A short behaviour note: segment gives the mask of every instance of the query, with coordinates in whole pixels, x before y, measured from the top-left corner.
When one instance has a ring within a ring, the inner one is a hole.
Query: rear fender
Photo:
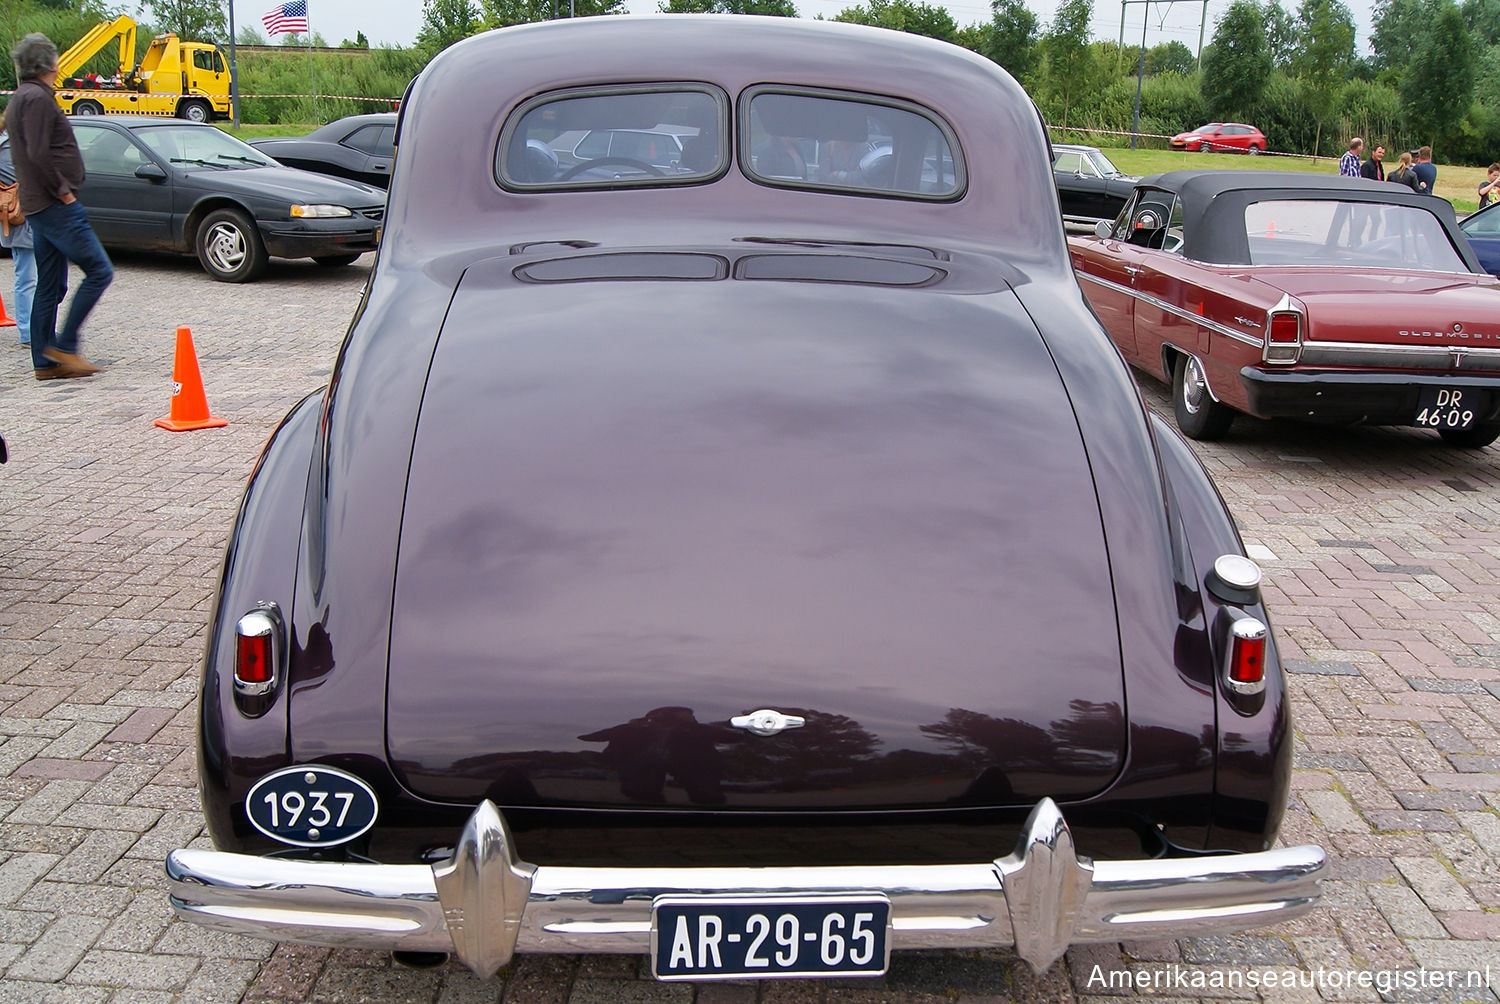
[[[1209,665],[1213,667],[1216,724],[1215,801],[1208,848],[1263,849],[1273,842],[1285,810],[1291,767],[1291,727],[1282,668],[1272,635],[1268,640],[1265,663],[1266,686],[1261,700],[1245,703],[1228,694],[1223,680],[1224,640],[1211,631],[1205,633]],[[1231,607],[1215,597],[1205,586],[1215,561],[1220,555],[1245,553],[1238,531],[1217,488],[1188,444],[1158,416],[1151,417],[1173,506],[1181,523],[1205,626],[1220,623],[1220,612]],[[1270,626],[1264,602],[1236,605],[1238,609]]]
[[[235,626],[240,617],[266,603],[277,605],[286,628],[290,629],[303,504],[322,395],[314,393],[295,406],[272,434],[252,471],[228,544],[207,642],[200,701],[199,785],[209,829],[217,847],[236,847],[251,832],[238,800],[246,785],[268,771],[289,762],[288,723],[285,673],[251,716],[237,703],[234,692]]]

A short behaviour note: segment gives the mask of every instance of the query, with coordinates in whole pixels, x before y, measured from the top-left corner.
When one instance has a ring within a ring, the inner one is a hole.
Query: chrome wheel
[[[245,234],[232,222],[224,221],[211,226],[205,238],[205,253],[212,267],[224,273],[232,273],[243,265],[247,252]]]
[[[1183,405],[1189,414],[1198,416],[1209,396],[1207,383],[1197,359],[1188,356],[1183,381]]]
[[[267,261],[267,253],[253,222],[248,216],[238,209],[224,208],[209,213],[198,226],[195,244],[200,263],[213,279],[226,282],[247,282],[263,272]]]
[[[1220,438],[1227,432],[1235,413],[1227,406],[1214,399],[1200,362],[1192,356],[1180,353],[1174,362],[1172,375],[1174,415],[1179,429],[1191,439],[1210,440]]]

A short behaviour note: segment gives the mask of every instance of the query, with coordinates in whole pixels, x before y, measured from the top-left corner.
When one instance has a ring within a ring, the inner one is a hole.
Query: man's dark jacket
[[[46,209],[70,192],[76,193],[85,181],[85,169],[71,125],[57,103],[52,90],[35,78],[22,80],[5,111],[6,129],[9,135],[19,192],[20,210],[28,216]]]
[[[1363,163],[1360,170],[1361,177],[1372,180],[1385,181],[1385,173],[1382,162],[1375,160],[1373,156]]]

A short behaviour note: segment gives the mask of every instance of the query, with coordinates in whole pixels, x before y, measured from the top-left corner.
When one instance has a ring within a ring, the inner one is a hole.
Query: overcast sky
[[[311,28],[333,46],[362,30],[372,44],[412,45],[422,20],[421,0],[308,0]],[[1147,46],[1178,39],[1196,53],[1204,4],[1199,0],[1177,0],[1143,3],[1133,0],[1126,9],[1124,32],[1127,44],[1140,44],[1143,12],[1150,11],[1146,27]],[[1121,29],[1121,6],[1118,0],[1096,0],[1093,27],[1096,38],[1118,40]],[[944,4],[960,27],[990,18],[989,0],[949,0]],[[261,16],[280,0],[233,0],[236,27],[251,23],[259,29]],[[1358,50],[1367,52],[1372,0],[1346,0],[1356,20]],[[802,17],[831,16],[855,3],[838,0],[794,0]],[[1208,0],[1205,42],[1211,40],[1215,22],[1232,0]],[[1045,29],[1055,10],[1055,0],[1027,0]],[[655,13],[656,0],[630,0],[631,13]],[[1280,0],[1288,10],[1295,10],[1297,0]]]

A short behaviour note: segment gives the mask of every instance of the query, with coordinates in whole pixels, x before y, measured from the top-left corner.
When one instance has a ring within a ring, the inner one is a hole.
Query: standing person
[[[1386,180],[1386,173],[1383,167],[1383,159],[1385,152],[1385,148],[1377,144],[1373,149],[1370,159],[1362,164],[1360,168],[1360,176],[1367,179],[1381,181]]]
[[[25,221],[16,225],[0,224],[0,246],[11,249],[14,269],[13,303],[20,344],[30,346],[30,320],[37,275],[32,235],[29,224]],[[0,150],[0,183],[15,184],[15,176],[11,151],[8,145]],[[0,133],[4,132],[4,113],[0,111]]]
[[[1425,145],[1416,150],[1415,163],[1413,168],[1418,184],[1416,190],[1424,194],[1435,195],[1435,185],[1437,173],[1436,167],[1431,160],[1431,147]]]
[[[1479,201],[1481,207],[1500,201],[1500,163],[1492,163],[1488,169],[1488,180],[1479,184],[1478,189]]]
[[[1350,142],[1347,152],[1340,158],[1339,167],[1339,175],[1349,177],[1360,177],[1361,154],[1363,147],[1363,140],[1355,136]]]
[[[1402,152],[1398,159],[1398,166],[1387,177],[1388,181],[1406,186],[1415,192],[1419,191],[1417,178],[1413,167],[1412,156],[1409,152]]]
[[[38,275],[30,326],[32,359],[37,380],[88,376],[100,370],[79,353],[80,327],[114,277],[112,265],[92,230],[86,212],[75,196],[85,179],[84,164],[70,124],[55,101],[53,87],[58,74],[57,47],[42,33],[29,33],[16,44],[11,54],[19,84],[6,110],[21,209],[31,227]],[[74,293],[61,330],[57,329],[57,311],[65,293],[69,260],[81,267],[85,276]]]

